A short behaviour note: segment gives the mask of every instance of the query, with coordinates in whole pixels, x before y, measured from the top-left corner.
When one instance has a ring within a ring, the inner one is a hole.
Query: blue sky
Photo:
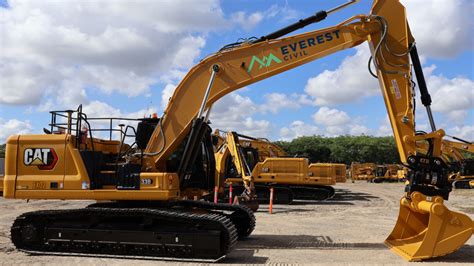
[[[242,37],[261,36],[322,10],[326,10],[345,1],[215,1],[211,0],[193,1],[166,5],[167,11],[160,11],[160,3],[147,1],[128,2],[102,1],[96,6],[83,1],[74,1],[76,5],[50,1],[28,1],[24,4],[13,1],[0,0],[0,28],[6,41],[0,42],[0,132],[0,143],[8,134],[25,133],[40,133],[49,121],[48,109],[73,109],[82,102],[94,116],[142,116],[146,113],[163,111],[163,102],[186,71],[203,57]],[[347,134],[389,135],[385,107],[377,86],[365,70],[368,57],[365,44],[360,48],[347,50],[305,65],[252,85],[224,98],[214,110],[212,118],[213,126],[272,139],[290,139],[298,136],[316,134],[329,136]],[[450,134],[474,140],[474,57],[472,33],[473,4],[469,1],[431,1],[415,0],[406,3],[409,20],[423,60],[429,88],[432,92],[436,122]],[[369,14],[371,1],[364,1],[329,16],[325,21],[309,26],[299,32],[313,30],[334,25],[355,14]],[[359,95],[343,102],[333,99],[323,99],[321,92],[334,90],[341,86],[341,94],[350,92]],[[335,87],[320,87],[326,70],[340,78],[332,81]],[[426,118],[419,105],[419,127],[428,131]],[[346,61],[360,63],[353,71],[344,66]],[[149,42],[160,49],[149,48]],[[347,86],[355,82],[354,89]]]

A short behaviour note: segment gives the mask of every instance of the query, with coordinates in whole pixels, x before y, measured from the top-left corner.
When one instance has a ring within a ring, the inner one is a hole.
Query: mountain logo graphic
[[[39,168],[37,169],[44,170],[50,170],[54,168],[58,160],[58,156],[53,148],[28,148],[24,150],[24,164],[27,166],[35,166]]]
[[[272,63],[273,62],[280,63],[283,61],[271,53],[267,56],[265,56],[261,59],[254,55],[252,58],[248,68],[247,71],[249,73],[251,72],[254,66],[254,65],[256,61],[259,65],[259,69],[270,66]]]

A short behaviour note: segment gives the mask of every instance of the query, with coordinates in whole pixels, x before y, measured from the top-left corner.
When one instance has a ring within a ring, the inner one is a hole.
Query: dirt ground
[[[398,213],[398,202],[403,190],[403,184],[375,184],[362,182],[337,184],[336,196],[332,199],[324,202],[297,202],[291,205],[274,205],[274,214],[268,214],[268,206],[262,205],[257,213],[257,228],[248,240],[239,242],[236,248],[220,263],[229,264],[385,264],[407,264],[404,260],[388,250],[383,243],[395,223]],[[0,199],[0,264],[10,265],[27,264],[97,265],[124,264],[130,265],[175,264],[175,262],[165,262],[157,261],[77,257],[41,256],[31,256],[15,250],[9,239],[9,228],[15,217],[24,212],[43,209],[75,208],[87,205],[91,202],[79,201],[74,202],[60,201],[17,201]],[[447,204],[450,209],[464,212],[474,219],[474,190],[455,190]],[[474,237],[458,251],[447,256],[426,262],[432,264],[474,264]]]

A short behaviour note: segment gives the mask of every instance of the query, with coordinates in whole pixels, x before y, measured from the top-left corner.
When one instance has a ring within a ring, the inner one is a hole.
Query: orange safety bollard
[[[232,204],[233,202],[233,192],[232,183],[230,183],[229,192],[229,204]]]
[[[273,196],[274,192],[273,194],[274,190],[272,186],[270,189],[269,209],[269,213],[272,214],[273,210]]]
[[[218,203],[218,186],[215,186],[214,193],[214,203]]]

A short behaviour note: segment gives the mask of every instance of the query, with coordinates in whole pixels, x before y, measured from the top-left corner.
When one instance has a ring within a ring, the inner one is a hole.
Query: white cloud
[[[297,137],[303,136],[320,135],[329,137],[343,135],[371,135],[371,130],[363,124],[363,119],[359,117],[352,118],[345,112],[337,109],[333,109],[326,107],[321,107],[312,117],[316,125],[307,124],[299,120],[294,121],[289,127],[284,127],[280,129],[280,138],[286,140],[290,140]]]
[[[312,101],[309,99],[307,95],[294,93],[289,95],[282,93],[271,93],[264,95],[265,102],[260,106],[260,110],[263,114],[269,112],[274,114],[278,113],[282,109],[293,109],[295,110],[300,108],[304,105],[311,105]]]
[[[367,45],[357,46],[355,55],[346,57],[336,70],[326,70],[316,76],[309,79],[305,87],[305,92],[309,95],[314,98],[315,104],[320,105],[332,105],[357,101],[364,97],[379,94],[380,90],[377,80],[370,76],[367,67],[367,63],[370,56],[370,52]]]
[[[356,124],[352,124],[350,127],[349,132],[350,135],[371,135],[371,130],[367,127],[363,125]]]
[[[165,109],[176,88],[176,85],[172,84],[167,84],[163,90],[162,91],[161,108],[164,109]]]
[[[16,119],[12,119],[5,121],[4,119],[0,118],[0,144],[5,143],[7,138],[12,135],[21,134],[25,134],[30,133],[33,128],[29,120],[24,121],[20,121]]]
[[[431,57],[445,58],[455,56],[464,50],[468,49],[472,50],[474,41],[472,33],[472,29],[474,25],[473,18],[474,3],[469,0],[433,0],[429,1],[423,0],[401,0],[406,7],[411,30],[421,54]]]
[[[315,123],[330,127],[331,126],[342,126],[348,124],[351,120],[349,116],[346,112],[337,109],[333,109],[326,107],[321,107],[313,116]]]
[[[467,116],[468,110],[472,110],[474,107],[474,81],[470,79],[462,77],[456,77],[452,79],[447,78],[442,75],[434,75],[435,65],[425,68],[427,84],[432,98],[432,110],[440,113],[446,115],[452,124],[459,125],[463,124]],[[420,101],[418,96],[418,106],[422,106]]]
[[[290,8],[287,1],[284,6],[274,5],[273,5],[268,9],[264,12],[265,17],[271,18],[279,16],[280,20],[280,21],[285,22],[291,20],[295,20],[301,16],[300,12],[297,11],[297,10]]]
[[[83,105],[83,112],[87,114],[88,118],[104,118],[102,117],[127,118],[138,119],[150,116],[158,111],[155,107],[150,107],[146,109],[142,109],[132,112],[125,112],[121,110],[106,103],[99,101],[91,101],[89,104]],[[109,129],[110,125],[108,120],[89,120],[92,128]],[[139,121],[118,120],[114,120],[112,124],[112,129],[119,129],[119,124],[130,125],[136,127]],[[105,138],[109,138],[109,132],[98,132],[93,132],[94,137]],[[113,138],[118,139],[119,137],[119,133],[114,131]]]
[[[127,2],[114,0],[98,3],[77,0],[65,1],[21,1],[11,0],[8,8],[0,8],[0,26],[2,30],[2,37],[0,59],[0,104],[39,104],[48,94],[49,100],[48,106],[66,107],[67,103],[77,102],[82,97],[84,102],[88,89],[97,89],[108,94],[116,92],[129,96],[148,95],[151,86],[161,80],[161,76],[177,76],[176,72],[189,68],[197,60],[204,45],[207,32],[225,27],[230,24],[223,18],[223,13],[217,0],[190,1],[165,1],[153,2],[142,0]],[[50,96],[67,89],[74,86],[76,93],[65,93],[52,100]]]
[[[249,31],[255,27],[257,25],[264,19],[264,15],[260,12],[255,12],[248,15],[244,12],[242,11],[238,11],[240,12],[233,13],[231,16],[231,20],[235,23],[241,26],[244,30]]]
[[[450,135],[469,141],[474,142],[474,125],[467,125],[460,127],[458,126],[450,128],[445,132],[449,135]]]
[[[393,136],[393,132],[388,116],[386,116],[382,123],[380,125],[376,132],[375,136]]]
[[[304,136],[321,135],[321,130],[316,126],[307,124],[302,121],[298,120],[296,120],[291,123],[289,127],[284,127],[280,129],[280,138],[283,140],[291,140],[298,137]]]
[[[243,11],[239,11],[231,14],[231,21],[236,24],[243,28],[245,31],[249,31],[256,27],[260,23],[264,20],[274,18],[278,16],[279,20],[280,21],[284,22],[297,19],[300,14],[298,11],[289,7],[288,2],[283,6],[277,5],[273,5],[265,11],[259,11],[248,14]]]
[[[257,120],[251,117],[258,112],[258,106],[248,97],[242,96],[234,92],[225,96],[216,102],[212,108],[210,117],[211,125],[214,129],[218,129],[227,131],[230,130],[256,137],[267,137],[269,134],[271,125],[269,121],[265,120]]]

